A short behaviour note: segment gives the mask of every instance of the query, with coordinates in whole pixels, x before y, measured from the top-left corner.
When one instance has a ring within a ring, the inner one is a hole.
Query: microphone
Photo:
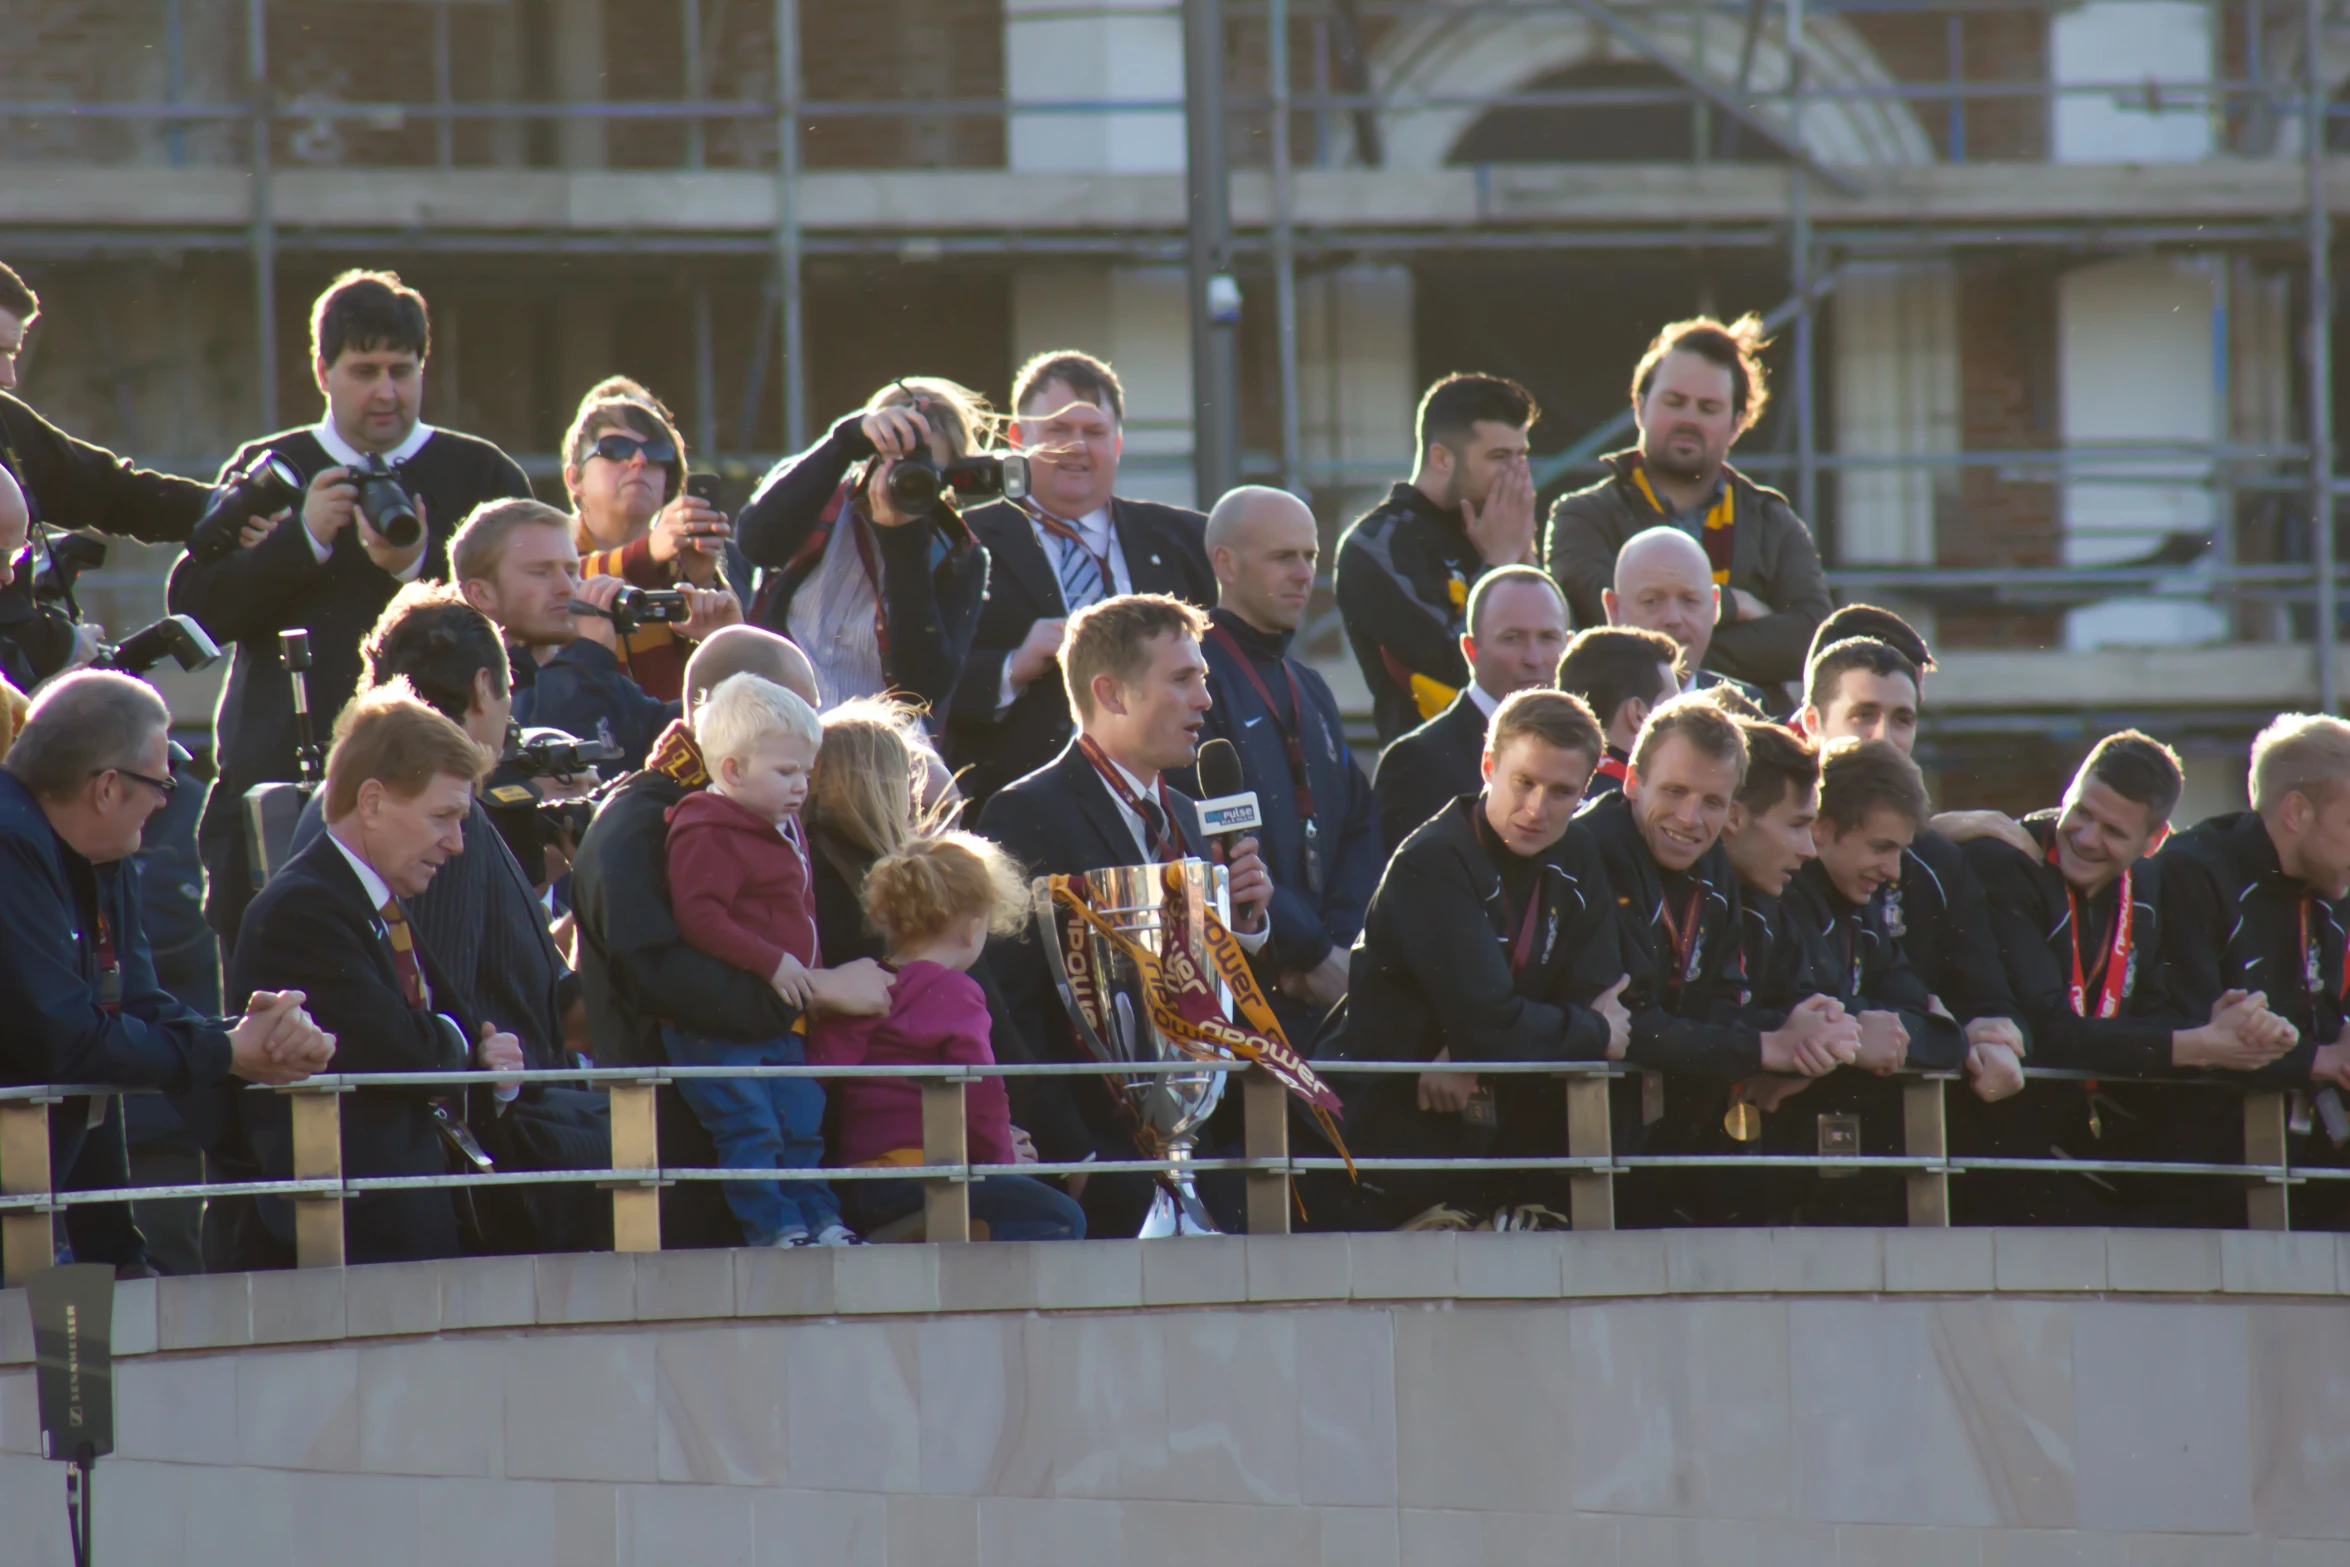
[[[1196,767],[1203,796],[1195,804],[1201,833],[1228,854],[1233,842],[1261,828],[1263,819],[1256,793],[1248,788],[1245,773],[1236,748],[1225,738],[1211,738],[1200,746]]]

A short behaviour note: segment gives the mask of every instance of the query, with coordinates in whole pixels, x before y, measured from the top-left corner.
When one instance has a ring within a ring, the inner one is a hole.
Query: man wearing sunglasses
[[[140,846],[144,828],[174,791],[168,710],[152,689],[123,674],[82,670],[46,687],[0,768],[0,1030],[0,1085],[97,1084],[186,1095],[220,1086],[230,1076],[269,1086],[297,1081],[329,1065],[335,1042],[312,1023],[300,992],[255,993],[243,1017],[226,1020],[197,1013],[161,989],[141,926],[139,877],[124,865]],[[108,1104],[93,1133],[88,1101],[74,1098],[50,1116],[51,1166],[82,1190],[128,1185],[120,1101]],[[66,1210],[75,1258],[141,1272],[145,1249],[122,1206],[83,1204]]]
[[[298,776],[291,684],[279,658],[278,634],[288,627],[308,627],[314,666],[308,679],[313,729],[323,737],[358,685],[360,641],[404,582],[445,577],[447,540],[461,520],[484,500],[531,497],[528,479],[513,460],[490,442],[423,423],[421,405],[430,341],[426,301],[391,273],[350,272],[319,295],[312,312],[312,370],[326,407],[318,423],[251,441],[228,460],[224,479],[268,449],[284,460],[308,486],[300,510],[221,557],[183,556],[173,570],[166,598],[173,612],[193,615],[235,657],[214,722],[219,774],[206,803],[198,835],[208,882],[205,916],[228,949],[250,896],[243,797],[254,785]],[[392,467],[424,527],[412,543],[396,544],[367,521],[352,473],[375,465]]]

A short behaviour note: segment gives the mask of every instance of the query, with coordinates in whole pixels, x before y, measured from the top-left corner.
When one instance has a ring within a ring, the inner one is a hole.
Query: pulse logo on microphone
[[[1197,766],[1203,797],[1195,802],[1201,834],[1212,840],[1229,840],[1260,829],[1264,822],[1256,793],[1249,788],[1237,750],[1228,740],[1214,737],[1200,747]]]

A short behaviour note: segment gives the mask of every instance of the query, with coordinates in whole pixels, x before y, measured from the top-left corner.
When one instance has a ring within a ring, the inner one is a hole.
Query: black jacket
[[[1587,804],[1575,818],[1596,844],[1615,899],[1624,972],[1632,978],[1623,1001],[1632,1014],[1632,1038],[1626,1061],[1643,1069],[1715,1079],[1738,1079],[1760,1070],[1760,1030],[1743,1014],[1741,892],[1726,850],[1718,841],[1686,872],[1667,875],[1651,856],[1625,797],[1617,792]],[[1693,905],[1697,911],[1697,936],[1680,956],[1665,925],[1668,905],[1676,922]]]
[[[608,778],[641,767],[652,743],[670,721],[681,716],[681,703],[661,701],[645,692],[623,671],[615,652],[584,636],[564,646],[543,666],[526,647],[509,647],[514,721],[526,726],[554,728],[583,739],[599,740],[622,750],[620,761],[600,768]]]
[[[1380,740],[1391,741],[1434,715],[1435,707],[1463,690],[1471,675],[1459,645],[1468,593],[1488,568],[1458,515],[1442,511],[1411,482],[1398,482],[1385,501],[1352,524],[1340,539],[1335,566],[1337,599],[1350,644],[1372,696]]]
[[[2344,1024],[2344,928],[2337,910],[2305,883],[2283,872],[2274,845],[2258,812],[2247,811],[2214,817],[2171,836],[2152,861],[2159,871],[2164,980],[2173,1005],[2188,1019],[2206,1020],[2220,995],[2231,988],[2265,992],[2269,1009],[2297,1025],[2302,1039],[2293,1050],[2250,1077],[2269,1082],[2306,1083],[2316,1047],[2338,1040]]]
[[[988,554],[951,511],[932,524],[870,529],[880,570],[882,615],[888,634],[883,673],[892,688],[942,714],[955,690],[976,631],[989,573]],[[785,635],[792,596],[820,562],[796,559],[852,466],[876,450],[860,428],[862,410],[839,421],[821,442],[773,468],[735,521],[736,536],[747,559],[763,569],[756,609],[757,623]],[[845,508],[836,526],[853,525]]]
[[[1741,883],[1737,996],[1745,1016],[1765,1032],[1778,1028],[1797,1004],[1822,989],[1812,971],[1812,952],[1795,923],[1784,897],[1760,893]]]
[[[215,1088],[227,1078],[232,1050],[220,1020],[196,1014],[159,987],[142,921],[140,878],[132,861],[95,866],[57,838],[35,798],[13,775],[0,771],[0,1020],[0,1085],[111,1084],[188,1092]],[[85,1131],[87,1101],[76,1098],[49,1114],[53,1171],[62,1177],[72,1169]],[[115,942],[121,1005],[110,1012],[99,1006],[98,926],[101,913]]]
[[[1546,853],[1529,862],[1508,853],[1481,831],[1481,799],[1469,795],[1414,830],[1388,863],[1351,956],[1349,994],[1324,1031],[1316,1056],[1337,1061],[1431,1061],[1445,1048],[1454,1062],[1605,1059],[1609,1028],[1590,1005],[1622,975],[1614,906],[1597,846],[1580,826],[1572,826]],[[1331,1080],[1348,1104],[1347,1135],[1366,1154],[1441,1144],[1452,1127],[1431,1136],[1427,1123],[1459,1120],[1418,1110],[1414,1075],[1331,1074]],[[1522,969],[1512,973],[1512,954],[1524,929],[1527,893],[1535,898],[1534,940]]]
[[[1270,907],[1271,934],[1262,956],[1275,972],[1312,968],[1335,947],[1351,947],[1386,861],[1371,789],[1347,746],[1338,702],[1319,673],[1288,656],[1289,636],[1267,636],[1220,609],[1212,617],[1252,664],[1275,706],[1270,711],[1222,638],[1212,634],[1204,643],[1212,701],[1203,736],[1230,740],[1240,757],[1247,788],[1256,793],[1265,821],[1256,837],[1275,890]],[[1298,735],[1314,810],[1316,831],[1311,866],[1284,734]],[[1187,769],[1169,780],[1176,789],[1198,796],[1196,770]],[[1302,719],[1294,712],[1284,666],[1294,674],[1306,711]]]
[[[1813,991],[1836,998],[1849,1012],[1888,1011],[1901,1015],[1910,1035],[1906,1061],[1912,1069],[1947,1071],[1963,1066],[1968,1047],[1961,1025],[1930,1012],[1933,996],[1908,958],[1906,944],[1892,937],[1886,921],[1887,897],[1883,890],[1865,906],[1855,906],[1838,892],[1817,860],[1798,868],[1784,898],[1787,914],[1809,949],[1809,976]]]
[[[218,772],[198,832],[209,883],[206,916],[225,940],[236,934],[249,886],[243,795],[254,784],[298,777],[291,679],[280,662],[278,632],[300,626],[311,632],[310,700],[313,732],[323,748],[337,715],[357,687],[359,644],[401,585],[368,558],[353,526],[338,533],[327,562],[316,561],[298,511],[258,544],[204,559],[185,554],[174,567],[166,593],[170,610],[195,616],[223,647],[235,643],[234,659],[214,718]],[[425,502],[428,540],[419,579],[438,579],[447,574],[446,542],[473,507],[484,501],[532,494],[522,470],[496,446],[472,436],[440,429],[403,468],[402,483]],[[229,459],[223,474],[236,471],[263,448],[273,449],[307,481],[335,463],[308,427],[250,442]]]
[[[978,831],[1000,844],[1029,878],[1140,864],[1144,857],[1106,785],[1077,746],[1071,743],[1051,763],[997,791],[979,813]],[[1075,1035],[1032,921],[1015,936],[992,939],[985,956],[1017,1028],[1026,1060],[1085,1062],[1093,1059]],[[1014,1079],[1014,1113],[1047,1160],[1079,1158],[1118,1145],[1123,1135],[1117,1106],[1097,1078],[1033,1078],[1034,1090],[1024,1091]],[[1205,858],[1207,852],[1186,798],[1178,794],[1172,823],[1188,854]]]
[[[1066,615],[1060,582],[1024,510],[1002,501],[972,510],[964,519],[988,554],[987,584],[969,657],[957,683],[945,734],[948,761],[964,771],[961,784],[975,814],[995,791],[1049,763],[1075,732],[1057,666],[1030,683],[999,716],[996,708],[1006,663],[1037,621]],[[1115,497],[1110,504],[1111,521],[1135,592],[1168,594],[1207,610],[1215,604],[1216,586],[1203,543],[1204,516],[1193,510]]]
[[[2028,857],[2003,841],[1985,836],[1962,844],[1962,854],[1983,889],[2009,987],[2032,1033],[2032,1065],[2094,1071],[2111,1076],[2170,1075],[2172,1033],[2180,1026],[2164,986],[2160,867],[2150,858],[2131,867],[2131,945],[2122,976],[2121,1011],[2112,1018],[2085,1017],[2074,1012],[2069,994],[2076,954],[2084,976],[2088,1010],[2094,1014],[2119,903],[2120,877],[2082,905],[2076,925],[2074,902],[2060,870],[2042,855]],[[2051,843],[2056,812],[2027,815],[2022,823],[2044,847]]]
[[[476,1026],[472,1002],[420,941],[416,947],[432,997],[430,1009],[411,1009],[399,985],[388,933],[360,880],[331,837],[322,834],[281,868],[246,910],[230,971],[227,995],[239,1008],[254,990],[301,990],[313,1020],[337,1039],[330,1070],[339,1073],[454,1072],[468,1069]],[[425,1176],[451,1173],[431,1105],[435,1099],[469,1100],[485,1127],[495,1114],[487,1082],[478,1092],[461,1087],[366,1089],[344,1097],[339,1112],[346,1177]],[[346,1260],[356,1263],[457,1256],[464,1248],[456,1202],[447,1188],[366,1194],[346,1201]],[[248,1092],[240,1106],[244,1125],[267,1179],[290,1179],[293,1167],[290,1110],[283,1095]],[[283,1199],[262,1199],[262,1220],[281,1242],[292,1240],[291,1206]]]
[[[1884,900],[1884,923],[1891,936],[1901,944],[1926,986],[1962,1024],[1986,1017],[2014,1019],[2030,1038],[2029,1023],[2010,991],[1981,886],[1955,842],[1922,828],[1904,855],[1902,875]]]
[[[1411,833],[1462,795],[1482,792],[1481,764],[1489,721],[1466,686],[1442,712],[1390,742],[1379,759],[1373,789],[1384,843],[1399,846]]]

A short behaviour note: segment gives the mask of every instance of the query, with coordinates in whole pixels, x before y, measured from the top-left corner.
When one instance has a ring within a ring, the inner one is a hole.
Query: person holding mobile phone
[[[674,702],[682,691],[684,662],[694,644],[720,626],[742,621],[752,580],[751,564],[734,545],[732,524],[718,505],[718,475],[689,475],[683,441],[666,407],[643,386],[622,376],[609,378],[590,389],[580,404],[565,442],[565,485],[572,502],[582,577],[614,576],[640,588],[684,590],[692,601],[694,616],[681,626],[645,625],[634,630],[619,649],[623,669],[648,695]]]

